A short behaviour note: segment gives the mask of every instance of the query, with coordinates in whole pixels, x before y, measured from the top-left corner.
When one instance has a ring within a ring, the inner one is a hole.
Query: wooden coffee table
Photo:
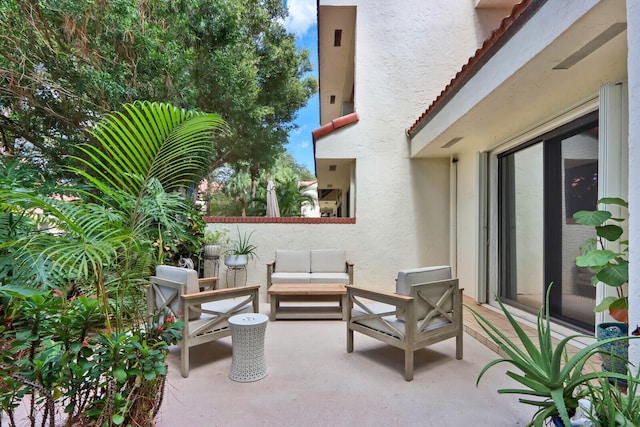
[[[268,291],[270,298],[271,305],[270,318],[272,321],[278,319],[337,319],[346,320],[347,316],[347,299],[346,288],[344,284],[338,284],[323,283],[319,284],[275,284],[271,285]],[[300,305],[292,306],[290,305],[282,306],[280,302],[292,302],[290,301],[303,302],[331,302],[335,301],[338,305]]]

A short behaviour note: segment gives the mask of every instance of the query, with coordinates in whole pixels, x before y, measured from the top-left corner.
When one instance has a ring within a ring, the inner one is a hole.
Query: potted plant
[[[595,227],[596,237],[585,240],[581,246],[581,255],[576,258],[576,265],[580,267],[588,267],[594,274],[591,282],[595,285],[600,282],[615,289],[617,295],[605,297],[602,302],[595,307],[596,312],[608,311],[611,317],[619,322],[608,322],[597,324],[596,333],[598,339],[603,339],[615,336],[628,336],[628,299],[624,292],[624,288],[628,281],[628,240],[622,240],[624,230],[619,224],[624,223],[624,218],[615,218],[609,210],[595,210],[593,211],[579,211],[574,214],[574,219],[576,223]],[[603,354],[603,369],[621,373],[627,373],[627,366],[628,342],[622,341],[605,347],[607,354]],[[625,200],[618,198],[603,198],[598,200],[598,204],[619,206],[626,209],[628,205]],[[612,242],[618,250],[612,250],[606,247],[606,242]]]
[[[579,401],[584,398],[593,398],[593,389],[588,388],[591,382],[598,379],[613,380],[625,379],[626,375],[606,371],[594,372],[585,372],[584,367],[592,356],[603,352],[601,345],[618,341],[626,341],[632,337],[622,337],[612,338],[589,345],[572,355],[568,355],[567,346],[571,340],[585,335],[573,335],[565,338],[554,344],[551,334],[549,310],[549,292],[547,292],[545,308],[540,309],[537,320],[537,344],[530,338],[499,299],[497,301],[518,338],[516,341],[511,339],[471,307],[467,307],[494,343],[504,352],[505,356],[492,361],[483,368],[479,374],[477,384],[488,369],[503,362],[513,365],[517,371],[508,370],[506,374],[520,384],[523,388],[501,389],[497,392],[501,394],[519,394],[523,396],[519,399],[521,403],[536,406],[538,410],[528,425],[538,427],[551,420],[560,426],[572,426],[570,417],[579,406]]]
[[[229,267],[239,267],[246,266],[249,259],[253,259],[257,257],[257,247],[250,242],[251,237],[255,231],[255,230],[247,235],[247,233],[241,234],[238,227],[238,238],[230,242],[232,247],[229,250],[225,251],[225,264]]]
[[[229,240],[228,234],[228,230],[224,229],[213,230],[207,229],[204,233],[204,239],[203,252],[205,257],[217,257],[221,254],[222,246],[228,244]]]
[[[628,371],[627,380],[628,387],[626,391],[614,385],[606,379],[600,378],[597,383],[588,385],[592,402],[592,410],[588,412],[587,416],[593,425],[614,426],[640,426],[640,372],[635,375]]]

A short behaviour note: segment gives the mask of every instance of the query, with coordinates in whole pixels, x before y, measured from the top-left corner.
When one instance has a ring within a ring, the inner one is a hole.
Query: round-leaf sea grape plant
[[[11,168],[3,168],[4,177],[0,177],[0,223],[12,226],[0,233],[0,256],[11,259],[0,267],[0,331],[4,335],[0,350],[0,408],[8,415],[10,425],[16,425],[15,410],[24,400],[29,408],[30,425],[151,425],[162,400],[166,372],[165,357],[168,346],[179,339],[180,320],[167,315],[150,317],[145,314],[145,284],[154,267],[166,259],[164,240],[169,236],[177,240],[193,226],[185,215],[191,205],[175,190],[192,185],[207,173],[216,133],[225,126],[219,116],[180,109],[167,104],[138,102],[124,106],[122,111],[105,117],[94,129],[95,144],[79,147],[85,156],[76,158],[79,165],[69,170],[84,181],[84,186],[74,191],[74,197],[50,197],[22,182],[17,185],[2,185],[11,179]],[[58,195],[70,192],[68,187],[59,184]]]
[[[595,307],[596,313],[608,310],[611,317],[620,322],[628,324],[628,298],[625,294],[624,287],[629,281],[628,264],[628,240],[623,240],[624,231],[622,225],[626,218],[616,218],[609,210],[578,211],[573,216],[576,223],[595,227],[596,237],[585,241],[581,246],[581,255],[576,258],[576,264],[581,267],[588,267],[595,273],[591,280],[594,286],[599,282],[616,289],[616,296],[606,296],[602,302]],[[620,198],[603,198],[598,200],[598,204],[618,206],[623,209],[628,209],[628,203]],[[619,250],[613,250],[606,248],[606,242],[619,243]]]

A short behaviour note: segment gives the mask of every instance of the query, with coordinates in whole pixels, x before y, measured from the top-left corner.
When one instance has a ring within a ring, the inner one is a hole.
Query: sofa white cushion
[[[310,283],[318,284],[319,283],[336,283],[345,284],[345,285],[349,284],[349,275],[346,273],[320,273],[312,272],[310,275]]]
[[[310,283],[310,273],[293,273],[281,272],[279,273],[272,273],[271,280],[272,284],[284,284],[282,283],[291,284],[295,284]]]
[[[200,292],[197,272],[194,270],[180,267],[164,265],[158,265],[156,268],[156,276],[163,279],[184,284],[185,284],[185,292],[188,294],[196,293]],[[189,320],[194,320],[199,318],[201,313],[196,304],[196,308],[189,313]],[[176,312],[180,309],[178,299],[174,299],[170,305],[171,309]],[[160,305],[162,304],[159,296],[156,296],[156,303]],[[164,288],[168,292],[168,288]],[[169,295],[165,295],[166,298]]]
[[[411,296],[411,285],[423,283],[434,282],[451,279],[451,268],[448,266],[433,266],[420,268],[403,270],[399,271],[396,283],[396,293],[400,295]],[[416,313],[417,319],[422,319],[431,311],[432,307],[420,298],[415,302],[416,306]],[[425,298],[435,304],[442,294],[442,288],[434,286],[433,290],[426,294],[422,293],[421,298]],[[404,321],[405,315],[404,310],[399,309],[397,313],[397,318]],[[452,300],[450,303],[446,309],[449,310],[452,305]]]
[[[327,273],[346,272],[346,250],[311,250],[311,273]]]
[[[279,273],[283,272],[290,273],[310,273],[310,256],[309,251],[303,250],[276,250],[275,259],[275,272]]]

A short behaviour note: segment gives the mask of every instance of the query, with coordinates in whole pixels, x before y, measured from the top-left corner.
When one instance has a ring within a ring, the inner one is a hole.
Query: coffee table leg
[[[275,322],[276,318],[276,312],[278,305],[278,294],[273,294],[275,295],[271,295],[270,302],[270,320]]]
[[[343,294],[341,297],[341,305],[340,303],[342,310],[342,320],[345,321],[347,320],[348,310],[348,305],[347,294]]]

